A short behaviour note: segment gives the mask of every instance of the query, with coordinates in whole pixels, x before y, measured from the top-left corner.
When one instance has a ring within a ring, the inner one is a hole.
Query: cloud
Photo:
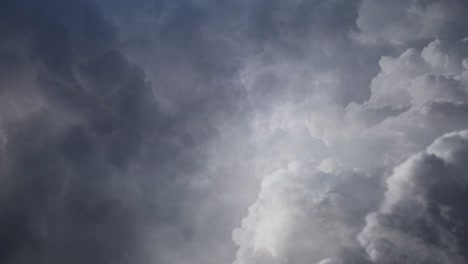
[[[414,155],[402,164],[395,168],[394,172],[387,180],[388,189],[385,194],[385,198],[379,210],[368,215],[366,219],[367,225],[359,236],[359,239],[374,262],[379,263],[408,262],[415,263],[466,263],[466,207],[463,202],[468,194],[466,187],[466,159],[468,139],[468,131],[462,131],[444,135],[438,139],[424,152]]]
[[[336,161],[326,160],[320,164],[292,162],[287,167],[264,177],[258,199],[249,209],[249,214],[242,222],[242,227],[234,231],[233,238],[240,247],[237,254],[236,264],[260,263],[328,263],[363,263],[367,258],[361,251],[355,240],[356,233],[360,230],[362,217],[375,206],[379,198],[379,182],[375,179],[355,172],[341,171]],[[367,189],[366,194],[355,192],[361,189]]]
[[[392,52],[380,50],[378,43],[360,43],[382,54],[380,61],[374,63],[380,69],[369,82],[369,98],[362,101],[350,101],[343,105],[331,102],[312,92],[314,80],[329,70],[324,66],[310,76],[298,74],[309,66],[283,59],[278,63],[248,68],[247,88],[266,84],[254,82],[256,75],[272,81],[266,87],[278,85],[283,88],[281,97],[265,97],[273,110],[265,111],[260,103],[260,111],[255,122],[263,138],[274,137],[265,146],[265,152],[275,150],[278,164],[283,164],[278,171],[265,177],[258,197],[251,207],[240,228],[234,231],[233,236],[239,247],[235,263],[301,263],[306,262],[371,263],[426,263],[431,258],[437,263],[455,263],[461,258],[443,251],[414,242],[413,238],[397,237],[393,232],[376,230],[374,235],[381,239],[374,244],[373,237],[362,243],[367,230],[387,228],[387,222],[374,224],[383,216],[376,217],[371,205],[362,209],[354,221],[345,217],[351,215],[359,203],[356,198],[362,191],[375,204],[388,199],[379,188],[379,181],[385,181],[391,174],[394,167],[424,149],[440,136],[450,132],[466,129],[466,110],[467,96],[465,59],[468,55],[465,40],[454,36],[438,39],[443,35],[425,33],[412,39],[412,33],[407,33],[405,28],[389,17],[382,25],[401,29],[401,34],[389,29],[392,34],[375,37],[390,47],[396,47]],[[349,192],[335,192],[340,199],[331,198],[327,192],[329,186],[341,186],[343,177],[359,183],[361,177],[375,181],[373,186],[349,188]],[[339,173],[329,173],[328,185],[323,187],[323,181],[315,182],[318,170],[326,168],[320,161],[336,161],[342,168]],[[418,241],[430,227],[418,226],[419,220],[403,218],[396,220],[395,226],[409,224],[408,229],[415,229],[414,240]],[[313,169],[296,174],[285,168],[288,160],[309,164]],[[318,194],[316,188],[336,206],[321,207],[311,198]],[[387,11],[386,4],[400,11],[405,9],[404,4],[372,2],[376,7]],[[359,22],[371,3],[364,2],[359,12],[358,26],[362,34],[368,34]],[[325,219],[321,222],[332,225],[335,232],[330,236],[326,236],[326,228],[315,223],[313,219]],[[329,74],[328,85],[336,88],[342,75]],[[310,85],[296,98],[287,93],[304,84]],[[289,195],[301,197],[309,202],[283,205],[290,200]],[[388,237],[397,247],[391,250],[385,247],[385,242]],[[411,250],[427,255],[421,258],[418,254],[408,260]],[[383,252],[380,258],[375,257],[373,247],[377,247]],[[453,22],[444,15],[441,28]],[[356,244],[356,235],[364,228],[359,238],[364,248]],[[305,76],[310,79],[301,83],[296,76]],[[313,210],[318,206],[329,218]],[[346,206],[340,207],[340,201],[350,202]],[[409,195],[418,195],[410,188]],[[433,8],[421,5],[413,8]],[[270,157],[270,162],[274,164],[275,157]],[[418,182],[411,186],[424,185]],[[368,11],[373,15],[378,14],[374,11]],[[433,32],[439,32],[434,25]],[[406,238],[409,244],[406,251]],[[383,55],[387,52],[395,55]],[[277,133],[282,136],[273,137]],[[293,144],[297,141],[303,144]]]
[[[0,11],[0,234],[0,263],[178,263],[204,264],[227,263],[385,263],[380,257],[404,258],[413,249],[413,263],[431,257],[434,261],[454,263],[465,258],[460,230],[462,190],[452,182],[441,181],[437,175],[463,175],[465,132],[440,136],[468,128],[468,55],[465,12],[467,7],[462,0],[436,1],[366,1],[333,0],[307,1],[246,0],[234,1],[188,0],[175,1],[81,0],[65,4],[58,0],[5,0]],[[428,206],[444,204],[443,210]],[[441,191],[431,184],[441,182]],[[414,207],[414,215],[404,214]]]
[[[123,263],[140,259],[140,228],[153,201],[143,198],[136,168],[144,165],[146,174],[154,170],[144,159],[157,157],[156,145],[163,152],[176,149],[165,131],[170,128],[171,117],[161,112],[141,70],[129,63],[121,53],[117,51],[112,27],[103,21],[92,5],[79,1],[65,5],[59,1],[5,1],[1,17],[3,27],[0,34],[9,41],[1,46],[2,90],[2,113],[1,117],[2,145],[2,176],[0,220],[0,258],[3,263]],[[160,209],[159,218],[168,213]],[[164,180],[158,180],[158,186],[163,186]],[[144,150],[147,145],[151,151]]]
[[[392,1],[388,0],[378,1],[364,0],[359,10],[359,16],[356,22],[359,29],[358,39],[364,42],[377,43],[385,45],[391,45],[395,44],[400,45],[414,44],[424,40],[431,40],[439,38],[454,40],[463,38],[466,31],[466,17],[462,14],[466,11],[466,6],[464,2],[459,0],[439,1],[420,1],[416,0],[406,1]]]

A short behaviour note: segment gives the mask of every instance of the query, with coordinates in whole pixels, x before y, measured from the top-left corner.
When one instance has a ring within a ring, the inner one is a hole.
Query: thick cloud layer
[[[356,0],[259,0],[247,1],[183,0],[179,1],[79,0],[3,0],[0,11],[0,263],[124,263],[201,264],[404,263],[464,263],[467,256],[465,190],[467,132],[458,132],[468,128],[468,51],[467,4],[462,0],[432,1]]]
[[[2,92],[2,160],[0,230],[0,262],[5,263],[123,263],[138,262],[140,257],[142,226],[150,219],[155,222],[168,221],[172,212],[162,204],[155,204],[158,199],[163,200],[167,194],[160,192],[167,183],[165,168],[176,156],[168,157],[167,152],[178,152],[179,148],[175,138],[181,136],[169,132],[174,121],[160,110],[154,99],[153,94],[140,69],[130,64],[115,48],[115,37],[110,26],[95,12],[95,7],[83,2],[64,3],[60,1],[3,1],[1,38],[8,40],[1,46]],[[158,176],[157,181],[142,178],[147,172]],[[150,200],[146,196],[150,192],[156,192]]]

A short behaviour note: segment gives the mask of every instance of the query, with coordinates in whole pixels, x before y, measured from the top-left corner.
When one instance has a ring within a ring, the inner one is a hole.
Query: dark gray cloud
[[[3,27],[0,34],[9,42],[2,46],[2,90],[6,104],[2,105],[2,191],[0,259],[4,263],[126,263],[139,262],[141,225],[147,220],[164,221],[164,214],[171,214],[163,209],[155,216],[145,216],[152,211],[150,200],[139,197],[140,183],[133,168],[147,163],[147,172],[159,176],[157,188],[164,188],[164,174],[154,170],[159,166],[148,161],[149,157],[163,164],[169,158],[157,152],[177,151],[177,147],[170,146],[171,118],[160,110],[154,99],[152,91],[141,70],[129,63],[115,48],[115,37],[111,26],[102,20],[94,6],[80,0],[67,4],[60,1],[4,1],[1,18]]]
[[[116,27],[105,21],[102,13],[95,4],[83,1],[67,4],[60,1],[5,1],[2,11],[2,39],[1,52],[2,138],[1,142],[2,188],[1,262],[6,263],[150,263],[154,262],[175,263],[187,262],[212,263],[232,259],[235,250],[230,234],[242,215],[231,210],[243,204],[236,196],[239,192],[226,187],[236,175],[228,170],[238,162],[237,172],[250,165],[239,164],[251,154],[235,154],[236,148],[229,140],[239,141],[247,129],[243,126],[225,128],[236,114],[245,112],[239,99],[243,89],[232,86],[227,78],[233,74],[228,65],[222,70],[222,61],[214,58],[218,52],[192,32],[198,27],[196,23],[205,13],[197,14],[198,5],[186,3],[176,10],[161,36],[165,43],[161,53],[174,49],[158,59],[162,76],[172,75],[165,80],[146,77],[142,69],[130,63],[122,51],[128,46],[120,42]],[[197,71],[190,75],[181,69],[184,64]],[[207,260],[206,249],[214,247],[219,248]],[[179,84],[173,82],[189,76],[195,78]],[[191,16],[185,22],[179,19],[187,13]],[[191,49],[190,43],[198,42],[199,48]]]

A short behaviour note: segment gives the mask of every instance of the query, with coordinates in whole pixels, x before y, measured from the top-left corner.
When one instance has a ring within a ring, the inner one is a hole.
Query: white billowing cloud
[[[464,122],[447,121],[439,117],[443,115],[449,119],[455,119],[464,113],[462,108],[468,98],[466,58],[468,57],[468,44],[461,40],[453,43],[440,40],[434,40],[421,50],[413,48],[407,50],[397,57],[384,56],[379,64],[381,70],[373,79],[370,84],[371,93],[368,100],[361,104],[352,102],[345,107],[334,104],[316,92],[329,86],[335,86],[340,83],[332,78],[338,78],[334,72],[311,75],[312,68],[295,78],[296,68],[285,65],[267,65],[263,70],[248,64],[245,86],[255,91],[251,95],[256,101],[262,101],[254,122],[256,131],[260,131],[263,136],[274,133],[278,129],[291,132],[299,126],[305,126],[312,137],[323,141],[327,145],[341,144],[351,138],[360,138],[364,132],[367,138],[374,138],[382,133],[391,140],[396,141],[395,133],[407,136],[420,128],[432,133],[431,129],[445,130],[432,135],[422,148],[441,134],[463,128]],[[305,90],[299,98],[290,96],[291,87]],[[436,122],[451,123],[450,128],[442,126]],[[258,83],[261,79],[271,81],[264,85]],[[268,89],[257,94],[254,89]],[[267,105],[270,111],[265,111],[262,105]],[[451,111],[452,113],[444,113],[439,111]],[[448,108],[456,108],[459,110],[448,110]]]
[[[355,237],[362,224],[360,220],[374,205],[377,197],[378,183],[372,179],[356,172],[342,170],[337,162],[333,160],[325,160],[319,164],[313,163],[292,162],[285,168],[279,170],[264,178],[257,201],[249,209],[249,214],[242,222],[242,227],[234,231],[233,235],[236,243],[240,246],[235,264],[272,263],[338,263],[346,257],[348,263],[359,263],[363,257],[356,244]],[[365,193],[356,192],[363,187],[369,191]]]
[[[444,41],[435,40],[420,51],[416,49],[409,49],[397,57],[383,57],[380,62],[381,72],[371,81],[370,88],[372,93],[367,101],[361,104],[351,103],[345,107],[329,107],[311,111],[305,121],[311,136],[322,140],[334,150],[334,155],[342,159],[352,167],[369,167],[395,164],[402,161],[415,152],[422,150],[436,138],[442,134],[466,128],[468,124],[466,117],[468,108],[468,88],[466,81],[467,70],[463,65],[463,61],[468,55],[466,42],[460,41],[453,44]]]
[[[460,41],[453,44],[436,40],[420,51],[413,49],[408,50],[398,57],[383,57],[380,63],[381,71],[371,82],[371,89],[372,93],[368,101],[361,104],[351,103],[343,111],[343,117],[336,122],[341,126],[348,124],[338,131],[348,140],[328,138],[329,142],[336,141],[337,149],[343,149],[346,144],[356,145],[356,141],[364,149],[361,158],[369,155],[374,164],[385,165],[395,164],[402,161],[412,154],[422,150],[435,139],[442,134],[463,129],[468,127],[466,116],[468,108],[468,87],[464,79],[468,72],[463,65],[463,60],[468,56],[466,43]],[[363,166],[369,165],[369,160],[355,159]],[[443,60],[433,58],[444,58]]]
[[[367,225],[359,236],[360,241],[373,261],[379,263],[466,263],[466,253],[467,207],[465,202],[468,197],[468,182],[466,161],[468,157],[468,130],[459,132],[451,133],[438,139],[423,152],[415,155],[396,168],[393,173],[387,180],[388,189],[385,194],[385,198],[379,210],[368,215],[366,219]]]
[[[457,238],[446,226],[442,226],[427,217],[425,209],[415,207],[415,214],[407,218],[399,218],[399,212],[385,211],[390,202],[399,204],[410,213],[415,204],[406,202],[424,199],[426,186],[435,179],[422,178],[401,187],[392,187],[398,175],[409,175],[412,164],[454,159],[447,138],[435,142],[424,154],[411,158],[414,154],[425,150],[434,140],[447,133],[468,128],[468,42],[462,38],[444,38],[447,25],[457,24],[462,19],[454,9],[461,3],[456,1],[423,3],[419,1],[363,1],[358,22],[361,33],[357,38],[393,44],[404,44],[400,55],[384,55],[377,65],[381,69],[369,83],[370,95],[364,102],[352,102],[343,106],[320,96],[317,90],[325,84],[316,82],[320,76],[342,76],[331,70],[323,69],[316,75],[293,75],[301,70],[286,63],[264,66],[258,65],[246,71],[251,91],[265,87],[255,81],[267,72],[274,89],[267,97],[262,97],[263,92],[249,95],[256,100],[265,99],[257,111],[253,124],[254,135],[260,138],[260,157],[268,157],[266,164],[278,170],[264,177],[258,198],[250,208],[240,227],[233,232],[234,241],[239,246],[234,264],[278,263],[464,263]],[[384,194],[379,183],[389,176],[394,167],[408,159],[388,178],[389,190]],[[450,209],[439,207],[441,214],[462,214],[461,208]],[[298,98],[288,96],[292,89],[305,89]],[[437,174],[445,168],[429,167],[428,172]],[[462,144],[455,136],[451,136],[452,145]],[[339,79],[326,84],[332,86],[341,84]],[[308,69],[316,68],[312,59],[309,65],[304,63]],[[382,199],[383,203],[381,210],[374,206]],[[393,11],[402,21],[389,16]],[[382,24],[372,22],[382,16]],[[358,243],[356,232],[361,232]],[[366,186],[362,181],[373,182]],[[463,163],[459,158],[457,167]]]
[[[380,105],[391,105],[395,106],[404,105],[420,105],[432,100],[438,100],[465,101],[467,89],[461,82],[462,77],[466,72],[466,68],[463,67],[463,60],[468,54],[468,46],[462,41],[451,44],[445,41],[435,40],[427,45],[421,52],[415,49],[409,49],[397,58],[391,57],[383,57],[379,64],[381,71],[372,81],[371,86],[372,94],[367,104]]]

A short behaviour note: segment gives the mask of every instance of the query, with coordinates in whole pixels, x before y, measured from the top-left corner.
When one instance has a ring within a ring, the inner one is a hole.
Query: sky
[[[462,264],[468,262],[468,58],[468,2],[462,0],[31,0],[0,0],[0,264],[317,264]]]

